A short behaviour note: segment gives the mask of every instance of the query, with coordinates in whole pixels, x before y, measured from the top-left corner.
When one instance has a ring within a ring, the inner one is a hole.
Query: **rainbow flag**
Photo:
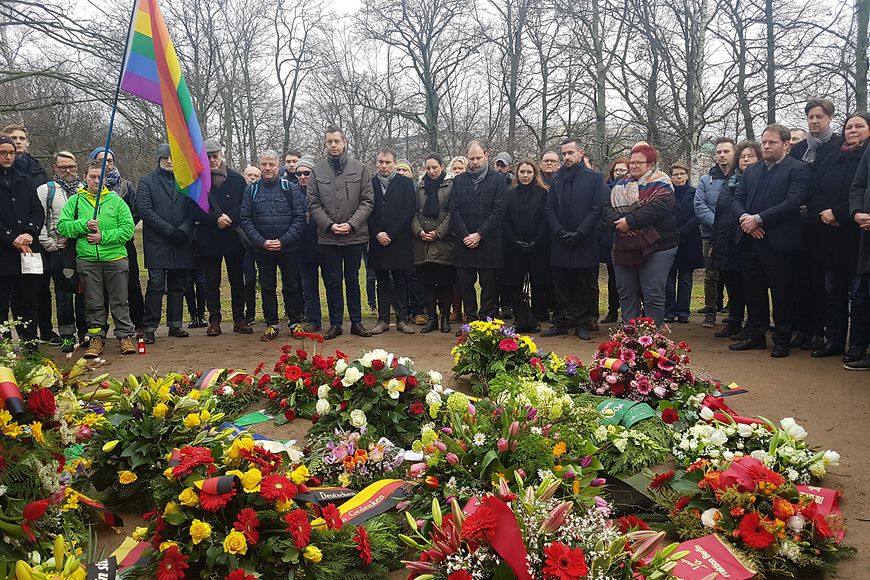
[[[208,194],[211,187],[211,175],[200,126],[192,102],[188,88],[182,74],[178,58],[156,0],[136,0],[134,25],[131,29],[127,43],[121,88],[125,91],[162,106],[174,169],[177,190],[195,201],[204,210],[208,211]]]

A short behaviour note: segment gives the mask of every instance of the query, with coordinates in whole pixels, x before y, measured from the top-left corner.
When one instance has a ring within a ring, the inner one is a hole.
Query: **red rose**
[[[271,380],[271,376],[267,374],[263,374],[260,378],[258,382],[258,387],[263,387],[268,384]]]
[[[301,349],[297,349],[296,352],[297,359],[300,361],[304,361],[306,360],[308,356],[307,352]]]
[[[282,354],[279,358],[280,362],[285,363],[285,364],[289,362],[291,360],[290,359],[289,355],[285,354]]]
[[[294,420],[296,417],[296,410],[292,408],[287,408],[284,412],[285,419],[289,422]]]
[[[346,400],[342,400],[339,406],[340,410],[340,411],[344,411],[347,409],[348,405],[348,401]]]
[[[594,368],[589,371],[589,377],[592,382],[596,382],[596,383],[600,381],[602,377],[602,375],[598,368]]]
[[[27,402],[28,409],[35,415],[39,417],[52,417],[56,410],[56,406],[55,399],[50,389],[35,387],[30,393]]]
[[[418,383],[418,379],[413,375],[409,375],[406,379],[406,385],[409,387],[416,387]]]
[[[414,415],[421,415],[425,410],[424,406],[419,402],[413,402],[409,407],[409,412]]]
[[[377,382],[377,378],[375,375],[371,374],[365,374],[363,378],[363,380],[364,384],[368,387],[373,387]]]
[[[320,415],[316,413],[311,416],[311,420],[312,424],[316,424],[319,420],[320,419]]]
[[[667,424],[673,424],[679,420],[679,416],[676,410],[672,408],[666,408],[662,413],[662,421]]]
[[[611,386],[611,394],[618,397],[624,394],[625,390],[625,382],[619,381]]]
[[[377,359],[372,361],[372,369],[375,371],[380,371],[384,369],[385,365],[383,361]]]

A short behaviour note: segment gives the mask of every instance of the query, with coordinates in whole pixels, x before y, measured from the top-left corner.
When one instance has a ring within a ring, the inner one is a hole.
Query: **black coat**
[[[50,181],[46,170],[39,161],[32,157],[29,153],[26,152],[15,160],[13,167],[23,175],[29,177],[36,188]]]
[[[374,205],[368,220],[369,243],[367,266],[373,270],[408,269],[413,268],[413,253],[411,223],[417,208],[416,188],[413,180],[397,173],[390,182],[386,192],[383,191],[380,179],[376,176],[372,178]],[[379,232],[386,232],[392,242],[385,247],[375,238]]]
[[[508,189],[506,196],[506,208],[502,227],[505,247],[505,255],[510,257],[504,264],[503,274],[507,284],[520,285],[527,272],[537,282],[549,282],[550,232],[546,217],[546,212],[548,201],[548,190],[533,185],[527,186],[519,185]],[[520,242],[530,243],[532,248],[523,248]]]
[[[450,197],[451,209],[451,226],[456,237],[454,261],[456,267],[495,269],[500,269],[503,265],[502,225],[507,187],[504,176],[490,168],[480,183],[476,187],[469,172],[462,173],[454,178]],[[476,248],[468,248],[462,241],[468,235],[475,232],[481,234],[481,241]]]
[[[570,169],[563,167],[559,169],[553,179],[553,185],[549,192],[546,216],[551,236],[550,266],[554,267],[569,268],[584,268],[597,267],[599,263],[599,225],[608,194],[608,190],[602,174],[581,165]],[[570,233],[578,232],[580,240],[571,247],[558,238],[560,230]]]
[[[153,269],[193,269],[195,265],[193,242],[194,223],[193,210],[194,201],[177,191],[173,174],[159,168],[144,176],[140,181],[136,196],[136,202],[143,225],[143,243],[145,268]],[[174,241],[169,238],[176,231],[183,232],[185,241]]]
[[[694,203],[695,187],[688,185],[681,187],[674,186],[674,200],[673,215],[680,234],[680,239],[674,265],[678,270],[683,271],[698,269],[703,267],[702,237],[700,227],[700,220],[694,212]]]
[[[774,251],[779,252],[797,251],[801,244],[801,229],[800,206],[804,204],[808,196],[810,180],[810,166],[787,155],[782,161],[768,169],[766,163],[762,161],[749,166],[744,173],[744,177],[734,194],[732,202],[732,209],[737,218],[746,213],[753,215],[758,214],[762,221],[765,235]],[[739,244],[745,241],[748,236],[742,233]]]
[[[36,193],[36,187],[29,176],[24,175],[14,168],[0,168],[0,276],[12,276],[21,274],[21,261],[20,252],[11,244],[20,234],[27,233],[34,238],[30,248],[35,252],[42,250],[37,239],[45,221],[45,211]]]
[[[713,249],[713,267],[718,270],[739,270],[740,259],[737,247],[737,242],[742,236],[737,217],[734,213],[732,207],[733,196],[744,175],[736,170],[720,188],[715,210],[715,217],[710,241]]]
[[[811,230],[812,241],[811,250],[813,259],[823,264],[830,264],[854,268],[857,262],[860,233],[860,229],[852,218],[849,209],[849,192],[864,153],[868,147],[866,142],[863,147],[855,151],[847,152],[838,151],[828,156],[822,161],[814,164],[813,176],[810,189],[810,197],[807,204],[809,216],[813,219]],[[822,223],[819,213],[827,209],[831,209],[839,226],[832,226]]]
[[[255,252],[268,254],[272,252],[263,248],[266,240],[275,239],[280,241],[282,245],[280,253],[298,253],[307,215],[303,193],[297,185],[281,178],[272,183],[267,183],[261,180],[247,186],[244,192],[241,213],[241,225],[252,244]]]
[[[241,207],[243,194],[247,184],[243,176],[228,168],[225,182],[218,188],[213,185],[209,197],[209,213],[204,212],[197,204],[193,206],[194,216],[196,220],[195,249],[198,256],[242,256],[245,251],[238,234],[233,227],[223,228],[218,228],[217,221],[221,214],[226,214],[232,221],[232,226],[241,227]]]
[[[870,213],[870,152],[868,147],[862,157],[849,193],[849,202],[850,216],[853,222],[855,213]],[[857,274],[870,274],[870,232],[860,229],[860,239],[858,251]]]
[[[305,188],[299,186],[303,193],[303,199],[306,216],[303,231],[300,240],[300,263],[311,264],[320,264],[322,261],[322,253],[318,243],[317,224],[311,216],[308,210],[308,203]]]
[[[838,134],[834,134],[827,142],[822,144],[816,152],[816,156],[812,165],[821,167],[820,163],[828,156],[838,152],[843,143],[843,137]],[[789,152],[789,156],[800,161],[807,150],[808,146],[807,141],[803,140],[790,148]]]

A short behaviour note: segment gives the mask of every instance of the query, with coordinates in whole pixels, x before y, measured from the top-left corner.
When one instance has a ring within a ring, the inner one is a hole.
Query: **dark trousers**
[[[854,269],[830,264],[825,267],[825,278],[827,298],[827,321],[825,332],[827,343],[835,347],[845,347],[847,336],[849,349],[866,350],[870,336],[870,295],[868,295],[868,276],[855,276]]]
[[[790,341],[793,324],[792,268],[794,263],[792,252],[775,252],[767,239],[756,240],[744,239],[742,243],[742,272],[748,313],[747,326],[753,339],[764,339],[770,323],[770,310],[768,298],[768,290],[773,304],[773,319],[775,327],[773,338],[775,344],[787,346]]]
[[[205,317],[207,286],[207,277],[205,267],[205,260],[201,257],[196,257],[196,268],[190,274],[184,296],[186,301],[189,315],[191,319]]]
[[[421,284],[416,272],[416,268],[412,268],[407,271],[407,306],[409,315],[413,317],[422,314],[425,309],[425,301],[423,285]]]
[[[468,320],[483,319],[497,316],[498,300],[498,269],[458,267],[457,272],[457,278],[464,311]],[[480,308],[478,309],[477,293],[474,284],[479,281],[480,289]]]
[[[37,323],[39,334],[45,340],[53,334],[53,319],[50,265],[45,253],[43,253],[43,274],[33,275],[36,279]]]
[[[77,335],[81,339],[87,335],[87,328],[84,295],[75,293],[65,292],[55,282],[55,300],[57,308],[57,321],[59,334],[64,337]],[[63,259],[61,251],[55,251],[48,254],[48,259],[50,266],[52,279],[56,280],[62,275]]]
[[[739,325],[743,323],[746,306],[746,301],[743,277],[740,270],[724,270],[722,272],[729,299],[729,318],[732,324]]]
[[[509,306],[514,312],[514,326],[518,332],[534,332],[541,320],[547,320],[549,316],[544,314],[542,319],[542,312],[546,313],[548,306],[548,299],[552,293],[552,284],[548,283],[544,284],[531,281],[527,291],[525,286],[510,284],[506,285],[502,307]]]
[[[693,270],[678,269],[673,265],[668,275],[665,297],[665,316],[678,317],[690,317],[690,306],[693,283]]]
[[[453,292],[453,284],[427,284],[423,286],[425,307],[428,318],[436,321],[438,317],[438,308],[440,308],[442,318],[447,318],[449,316]]]
[[[257,275],[256,262],[251,251],[245,253],[243,261],[244,286],[245,319],[253,321],[256,316],[256,301]]]
[[[345,307],[345,295],[347,302],[347,310],[352,324],[361,323],[362,319],[361,301],[359,279],[359,270],[365,244],[340,245],[324,245],[320,246],[323,262],[322,266],[327,298],[330,325],[341,326]],[[342,281],[344,281],[345,291],[342,295]]]
[[[823,265],[811,259],[811,236],[807,234],[804,237],[804,246],[801,252],[793,255],[792,269],[794,322],[794,330],[811,335],[823,335],[827,318],[826,310],[825,270]]]
[[[376,270],[378,316],[378,320],[389,324],[391,306],[396,315],[397,322],[404,322],[408,320],[408,270],[404,269],[397,270]]]
[[[555,324],[564,328],[579,327],[586,324],[593,314],[597,297],[592,288],[592,278],[597,276],[597,268],[593,267],[585,268],[554,268],[552,270],[553,285],[557,299]]]
[[[319,289],[319,277],[318,275],[320,267],[319,263],[299,263],[302,293],[305,315],[305,319],[308,323],[320,327],[322,324],[322,316]]]
[[[245,320],[243,261],[243,255],[231,255],[227,256],[202,256],[198,258],[203,267],[206,278],[206,305],[209,315],[208,320],[209,324],[220,324],[222,320],[221,305],[222,262],[225,262],[230,286],[231,308],[234,323]]]
[[[152,333],[159,327],[162,317],[162,310],[163,296],[167,295],[167,314],[166,319],[168,328],[181,328],[182,324],[184,300],[184,293],[187,288],[190,270],[186,269],[149,269],[145,300],[145,310],[143,322],[143,329]]]
[[[292,252],[257,252],[255,256],[257,267],[259,271],[263,313],[267,326],[277,326],[279,322],[278,315],[277,288],[277,273],[280,268],[282,283],[282,293],[285,300],[296,300],[300,290],[297,284],[299,276],[297,258]]]
[[[291,325],[304,322],[305,318],[305,308],[301,288],[302,288],[301,273],[300,274],[297,262],[297,277],[295,285],[295,289],[286,283],[288,282],[282,277],[282,294],[284,302],[285,315]]]
[[[15,325],[20,341],[37,341],[37,320],[38,314],[37,295],[38,275],[19,275],[0,276],[0,316],[4,324],[8,320],[10,307],[14,318],[21,320],[22,324]]]
[[[136,247],[132,239],[126,245],[129,266],[128,287],[128,292],[129,310],[130,318],[135,328],[139,329],[143,327],[144,307],[144,299],[141,285],[140,272]]]
[[[368,267],[368,250],[366,245],[363,254],[363,260],[366,270],[366,281],[365,285],[367,302],[370,310],[375,310],[377,306],[376,277],[376,272]]]

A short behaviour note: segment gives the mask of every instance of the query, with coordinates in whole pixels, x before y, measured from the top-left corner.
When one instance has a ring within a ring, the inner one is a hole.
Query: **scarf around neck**
[[[218,169],[211,169],[211,175],[212,183],[215,188],[219,188],[223,185],[226,180],[228,173],[227,167],[225,163],[222,163]]]
[[[121,176],[119,171],[117,167],[115,167],[110,171],[106,172],[104,179],[104,183],[110,190],[115,190],[119,184],[121,180]]]
[[[611,191],[611,203],[613,208],[620,212],[626,213],[657,199],[669,195],[673,195],[673,186],[669,176],[665,173],[652,168],[646,173],[636,180],[630,176],[626,176],[615,185]]]
[[[386,195],[387,190],[391,181],[397,174],[397,173],[394,169],[389,176],[383,176],[378,172],[377,177],[380,183],[383,194]]]
[[[488,165],[484,165],[484,166],[477,170],[471,170],[470,168],[466,171],[470,175],[472,180],[475,187],[479,186],[480,184],[486,176],[489,168]]]
[[[333,170],[336,175],[338,175],[342,173],[347,161],[347,151],[337,156],[328,155],[328,159],[329,163]]]
[[[422,211],[423,216],[435,219],[440,215],[440,204],[438,196],[438,192],[447,174],[443,172],[435,179],[430,178],[428,174],[424,175],[423,181],[423,185],[426,197]]]
[[[833,135],[833,129],[829,126],[827,130],[819,137],[814,136],[810,133],[808,133],[806,139],[807,145],[807,149],[802,158],[803,161],[809,164],[813,163],[816,157],[817,152],[820,147],[831,139]]]
[[[83,183],[77,179],[75,181],[69,182],[59,179],[54,180],[54,182],[57,186],[58,184],[65,194],[67,199],[68,199],[77,194],[80,188],[84,187]]]

